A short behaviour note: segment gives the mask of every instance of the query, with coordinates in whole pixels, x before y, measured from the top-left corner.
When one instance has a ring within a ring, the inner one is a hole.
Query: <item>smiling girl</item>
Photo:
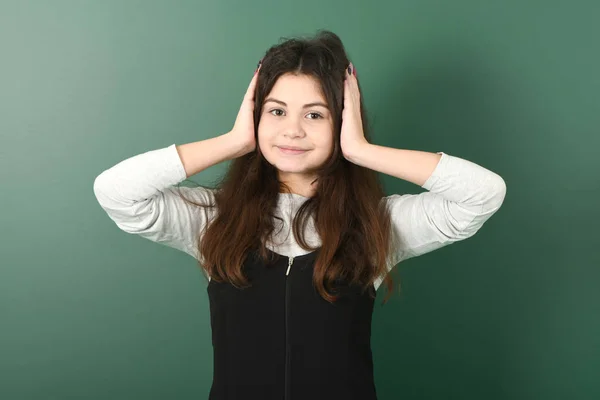
[[[376,399],[370,343],[372,310],[377,289],[385,281],[389,297],[393,287],[390,270],[400,262],[473,236],[502,205],[507,187],[499,175],[473,162],[447,154],[386,147],[372,144],[357,75],[337,34],[322,30],[313,38],[287,40],[268,49],[249,84],[232,131],[198,142],[170,146],[135,155],[102,172],[93,183],[98,202],[120,229],[184,251],[195,258],[207,276],[215,370],[209,399]],[[179,186],[183,180],[225,160],[232,160],[224,178],[215,188]],[[377,173],[382,173],[408,181],[427,190],[422,193],[385,195]]]

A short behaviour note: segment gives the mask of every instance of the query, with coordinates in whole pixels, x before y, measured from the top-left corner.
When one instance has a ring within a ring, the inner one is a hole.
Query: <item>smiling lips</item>
[[[278,147],[283,154],[288,154],[293,155],[305,153],[308,150],[294,148]]]

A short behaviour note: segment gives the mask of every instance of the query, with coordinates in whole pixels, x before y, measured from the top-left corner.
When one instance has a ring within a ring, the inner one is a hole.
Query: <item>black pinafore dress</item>
[[[209,299],[213,352],[213,378],[209,400],[317,400],[345,399],[376,400],[370,339],[374,300],[366,290],[363,294],[359,287],[341,286],[336,294],[341,297],[333,304],[324,300],[313,286],[312,279],[314,264],[318,251],[295,257],[282,256],[269,250],[275,257],[275,261],[267,265],[260,260],[257,251],[250,252],[243,265],[243,270],[253,286],[239,290],[229,283],[218,283],[211,279],[207,288]],[[371,295],[375,295],[375,288],[370,286]]]

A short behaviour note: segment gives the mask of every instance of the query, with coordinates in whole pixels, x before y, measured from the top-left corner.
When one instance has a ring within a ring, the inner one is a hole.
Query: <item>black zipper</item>
[[[291,371],[289,365],[290,361],[289,328],[288,318],[289,314],[289,280],[288,276],[294,259],[294,257],[288,257],[289,261],[288,266],[286,273],[285,304],[285,341],[286,345],[285,354],[285,372],[284,395],[284,400],[288,400],[291,398],[290,383],[290,375]]]

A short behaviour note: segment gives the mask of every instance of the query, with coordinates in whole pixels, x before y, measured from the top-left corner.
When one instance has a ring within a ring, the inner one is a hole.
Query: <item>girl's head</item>
[[[340,146],[345,72],[349,62],[340,38],[330,31],[321,31],[312,39],[289,39],[267,50],[260,69],[254,99],[255,150],[231,161],[226,174],[214,190],[214,205],[218,212],[199,239],[198,252],[201,256],[201,265],[215,282],[227,281],[238,287],[250,284],[241,269],[249,251],[258,250],[264,261],[268,259],[267,243],[276,229],[275,220],[279,219],[277,210],[290,191],[305,197],[293,219],[291,229],[297,243],[306,250],[320,249],[315,262],[313,280],[318,291],[328,302],[337,299],[329,290],[336,281],[359,284],[374,295],[373,283],[382,277],[392,291],[392,279],[387,269],[392,241],[390,215],[383,198],[384,192],[376,172],[354,164],[344,158]],[[321,241],[321,246],[311,247],[304,235],[310,219]],[[369,141],[369,129],[360,97],[364,137]],[[305,151],[301,154],[286,154],[279,147],[296,147]]]
[[[277,179],[282,188],[309,197],[314,193],[319,177],[338,167],[343,168],[341,162],[343,158],[339,142],[342,119],[344,78],[349,62],[342,43],[338,36],[328,31],[320,31],[318,35],[311,39],[291,39],[270,48],[264,56],[258,78],[255,96],[255,110],[254,115],[259,157],[275,168]],[[292,154],[281,150],[281,147],[296,147],[305,151],[299,154]]]

